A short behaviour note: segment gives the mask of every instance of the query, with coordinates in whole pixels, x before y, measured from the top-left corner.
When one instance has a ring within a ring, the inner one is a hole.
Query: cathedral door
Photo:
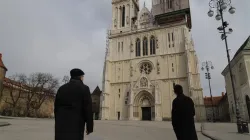
[[[117,112],[117,115],[119,121],[120,119],[120,112]]]
[[[151,107],[142,107],[142,120],[151,120]]]

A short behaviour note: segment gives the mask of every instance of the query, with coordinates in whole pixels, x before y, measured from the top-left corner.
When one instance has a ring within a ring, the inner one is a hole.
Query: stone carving
[[[114,19],[114,27],[117,27],[117,21],[118,20]]]
[[[133,68],[131,63],[130,68],[130,75],[132,78],[133,74]]]
[[[148,99],[146,98],[145,97],[142,101],[142,105],[143,107],[147,107],[150,106],[150,103]]]
[[[157,74],[160,74],[160,65],[158,59],[157,62]]]
[[[140,83],[140,87],[148,87],[148,81],[144,76],[142,79],[141,77]]]
[[[133,42],[132,44],[131,42],[130,47],[131,52],[133,52],[134,51],[133,46]]]
[[[152,93],[154,93],[154,87],[151,83],[150,86],[151,90],[152,88]]]
[[[130,21],[129,16],[126,16],[126,22],[128,25]]]

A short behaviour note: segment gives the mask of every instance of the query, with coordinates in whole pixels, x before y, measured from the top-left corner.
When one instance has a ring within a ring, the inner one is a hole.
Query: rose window
[[[152,70],[152,65],[151,64],[147,62],[148,63],[142,63],[140,67],[140,71],[141,73],[150,74]]]

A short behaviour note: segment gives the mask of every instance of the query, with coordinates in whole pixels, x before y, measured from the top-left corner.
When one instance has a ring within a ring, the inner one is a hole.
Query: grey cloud
[[[90,87],[92,91],[96,85],[101,86],[103,63],[105,49],[106,29],[111,25],[111,0],[44,0],[40,1],[36,0],[24,0],[20,1],[10,0],[0,0],[0,50],[3,54],[5,64],[9,69],[7,77],[17,72],[27,74],[38,71],[51,73],[58,77],[68,74],[71,68],[79,67],[85,71],[86,75],[86,82]],[[207,18],[208,5],[208,1],[191,0],[193,27],[192,34],[197,52],[199,57],[200,63],[206,60],[213,61],[215,68],[212,72],[212,85],[214,94],[220,94],[224,89],[224,80],[220,73],[226,64],[225,46],[216,30],[220,23],[211,18]],[[250,19],[246,18],[247,12],[249,16],[250,2],[247,0],[241,0],[233,3],[237,10],[234,16],[229,15],[225,17],[231,24],[235,31],[229,38],[229,46],[232,50],[232,56],[243,42],[250,33],[248,26],[250,23]],[[201,72],[202,85],[204,89],[204,94],[208,96],[208,89],[207,82],[204,78],[204,73]],[[146,0],[146,7],[151,7],[151,0]],[[143,1],[141,0],[139,5],[143,5]]]

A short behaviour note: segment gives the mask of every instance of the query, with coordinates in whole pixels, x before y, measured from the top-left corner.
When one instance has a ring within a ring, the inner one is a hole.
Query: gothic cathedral
[[[103,90],[101,102],[100,118],[103,120],[151,120],[160,121],[171,120],[171,116],[172,102],[175,97],[173,90],[173,84],[181,84],[186,95],[192,98],[195,104],[196,112],[195,120],[200,121],[205,119],[205,110],[203,100],[203,92],[201,87],[198,63],[198,59],[196,54],[191,36],[191,20],[189,0],[152,0],[152,9],[150,12],[144,5],[140,11],[139,0],[112,0],[112,26],[108,33],[107,46],[103,76]]]

